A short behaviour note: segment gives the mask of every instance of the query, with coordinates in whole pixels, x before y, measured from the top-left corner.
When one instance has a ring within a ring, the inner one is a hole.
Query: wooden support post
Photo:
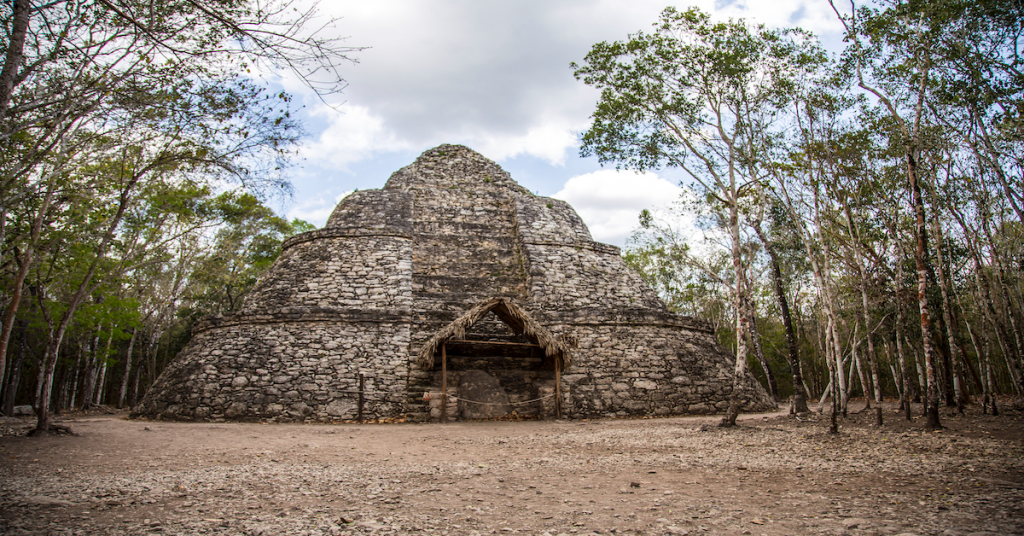
[[[443,342],[441,347],[442,359],[442,381],[441,404],[441,422],[447,422],[447,367],[446,346],[446,342]]]
[[[358,378],[358,412],[357,417],[359,422],[362,423],[364,419],[364,377],[362,373],[359,373]]]
[[[561,402],[562,404],[561,395],[561,356],[555,356],[555,395],[556,399],[555,400],[556,418],[561,418]]]

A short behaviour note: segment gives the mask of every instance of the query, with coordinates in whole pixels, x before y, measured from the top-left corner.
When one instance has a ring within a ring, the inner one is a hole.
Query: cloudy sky
[[[330,31],[347,37],[347,45],[372,47],[356,54],[359,63],[344,67],[348,88],[328,106],[297,83],[280,81],[304,107],[300,113],[309,134],[301,147],[302,164],[291,172],[296,195],[277,208],[286,214],[322,226],[338,200],[354,189],[381,188],[391,173],[413,161],[422,151],[443,143],[461,143],[498,162],[518,182],[535,193],[567,200],[577,209],[596,240],[621,246],[635,226],[640,209],[666,205],[678,196],[680,175],[665,172],[640,175],[601,167],[594,158],[580,159],[578,135],[586,129],[598,92],[573,78],[570,62],[580,62],[595,42],[627,39],[627,34],[649,30],[667,3],[636,0],[326,0],[319,6],[323,17],[342,17]],[[720,18],[744,18],[774,27],[799,26],[819,34],[827,45],[838,43],[838,24],[827,0],[705,0],[676,5],[680,10],[694,4]]]

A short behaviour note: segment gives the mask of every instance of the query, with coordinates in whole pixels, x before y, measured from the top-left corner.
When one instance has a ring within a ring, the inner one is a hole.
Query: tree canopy
[[[909,415],[910,401],[923,398],[929,427],[940,428],[938,405],[961,405],[976,393],[993,412],[997,393],[1024,394],[1024,304],[1021,193],[1023,189],[1020,50],[1024,13],[1019,3],[880,0],[862,5],[832,3],[846,30],[844,51],[834,56],[823,51],[813,35],[795,28],[774,30],[743,20],[718,21],[697,9],[665,9],[651,32],[638,32],[623,41],[596,43],[581,64],[573,64],[577,78],[601,90],[590,128],[583,132],[581,154],[624,168],[643,170],[677,167],[686,173],[691,202],[675,209],[699,214],[721,249],[700,247],[667,216],[644,211],[626,254],[626,260],[679,311],[711,318],[724,342],[736,347],[738,376],[748,361],[771,387],[779,375],[801,412],[804,389],[834,401],[833,415],[846,412],[851,395],[859,391],[868,403],[899,395]]]
[[[88,342],[70,346],[89,349],[73,354],[93,376],[105,358],[88,339],[106,335],[108,350],[116,339],[130,338],[127,364],[139,328],[156,338],[168,328],[184,295],[195,301],[193,309],[214,312],[232,309],[275,254],[281,238],[309,226],[280,220],[263,203],[270,196],[290,193],[285,174],[302,131],[292,114],[290,96],[267,83],[264,74],[285,68],[323,96],[345,87],[339,70],[356,50],[324,32],[314,7],[273,0],[166,1],[153,4],[121,0],[11,1],[0,7],[5,42],[0,82],[0,262],[3,271],[3,328],[0,332],[0,369],[8,379],[0,387],[13,397],[11,381],[28,365],[5,366],[15,324],[22,322],[19,344],[28,345],[34,335],[43,347],[38,362],[29,363],[37,373],[36,402],[40,432],[45,431],[55,376],[67,368],[68,336]],[[132,306],[136,310],[118,323],[98,313],[105,305]],[[213,275],[218,266],[228,275]],[[32,303],[22,299],[28,289]]]

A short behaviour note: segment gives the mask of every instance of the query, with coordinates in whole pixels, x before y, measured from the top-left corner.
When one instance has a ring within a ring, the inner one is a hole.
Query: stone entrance
[[[510,334],[499,337],[468,333],[465,339],[446,341],[447,369],[450,385],[457,385],[458,415],[460,419],[480,419],[501,417],[514,413],[521,416],[545,416],[543,401],[552,394],[555,373],[553,360],[545,360],[540,346],[521,336]],[[441,370],[436,370],[435,375],[440,380]]]
[[[477,304],[471,310],[436,334],[425,346],[419,362],[430,371],[431,379],[427,399],[431,401],[431,416],[439,420],[496,418],[514,414],[526,417],[557,417],[560,410],[559,389],[560,372],[568,360],[568,348],[538,324],[510,300],[499,298]]]

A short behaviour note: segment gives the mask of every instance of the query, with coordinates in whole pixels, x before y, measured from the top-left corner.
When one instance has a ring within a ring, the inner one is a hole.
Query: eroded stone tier
[[[425,152],[412,164],[394,173],[381,190],[356,191],[341,201],[324,228],[292,237],[283,244],[283,253],[235,315],[205,319],[196,325],[194,338],[159,378],[132,415],[168,419],[304,421],[326,421],[356,418],[360,374],[365,382],[363,417],[438,416],[438,399],[428,394],[440,390],[440,370],[421,370],[414,358],[426,339],[479,302],[496,297],[511,297],[551,332],[576,341],[572,366],[562,374],[562,407],[569,416],[701,414],[725,410],[731,395],[732,357],[716,344],[710,327],[701,322],[671,313],[652,290],[622,262],[618,247],[595,242],[583,222],[567,202],[531,195],[496,164],[464,146],[444,145]],[[453,356],[448,384],[457,389],[462,372],[487,368],[503,385],[512,404],[539,398],[543,401],[515,406],[519,414],[551,413],[554,377],[537,356],[514,354]],[[494,317],[474,328],[479,340],[518,340]],[[744,391],[747,410],[764,410],[775,406],[752,377]]]

